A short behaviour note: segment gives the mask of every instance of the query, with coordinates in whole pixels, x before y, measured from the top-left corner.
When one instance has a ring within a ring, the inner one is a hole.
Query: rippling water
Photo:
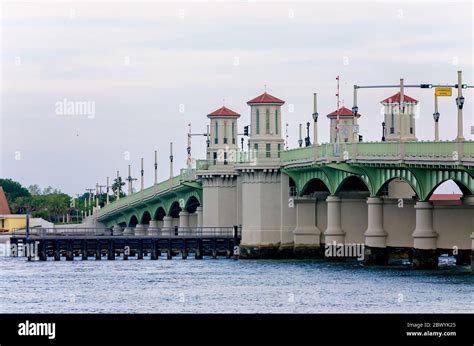
[[[183,260],[179,259],[165,260],[94,261],[28,262],[23,258],[1,257],[0,262],[0,313],[171,313],[199,312],[256,313],[372,312],[474,312],[474,276],[468,274],[468,267],[442,269],[435,271],[415,271],[402,267],[363,267],[359,262],[345,263],[331,263],[323,261],[229,260],[225,259]]]

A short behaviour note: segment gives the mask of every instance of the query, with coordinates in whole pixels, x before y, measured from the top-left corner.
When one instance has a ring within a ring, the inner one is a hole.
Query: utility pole
[[[191,130],[191,123],[188,124],[187,147],[187,167],[189,171],[192,167],[191,147],[191,135],[192,137]]]
[[[404,80],[402,77],[400,80],[400,101],[399,105],[400,121],[399,140],[400,141],[404,141],[404,136],[403,138],[405,122],[404,120],[405,113],[404,94]]]
[[[171,185],[173,176],[173,144],[174,143],[170,142],[170,157],[169,155],[170,163],[170,178],[169,176],[170,181],[170,185]]]
[[[464,102],[464,98],[462,94],[463,85],[462,82],[462,71],[458,71],[458,81],[457,86],[458,92],[458,96],[456,99],[456,103],[458,107],[458,129],[457,138],[456,140],[460,142],[464,141],[465,139],[463,135],[463,110],[462,112]]]
[[[128,165],[128,175],[127,179],[129,184],[128,187],[128,194],[129,196],[132,195],[133,188],[132,190],[132,184],[134,180],[137,180],[137,178],[132,178],[131,173],[131,165]]]
[[[339,86],[340,79],[339,74],[336,78],[337,82],[337,91],[336,95],[337,101],[337,109],[336,114],[337,112],[336,121],[336,151],[337,155],[339,155],[339,151],[340,135],[339,123],[340,121],[340,114],[339,110],[340,104],[340,84]]]
[[[120,198],[121,181],[118,169],[117,172],[117,188],[116,197],[118,201]]]
[[[440,114],[438,110],[438,97],[436,93],[435,92],[434,99],[435,107],[435,111],[433,114],[433,116],[435,124],[435,141],[439,141],[439,120]]]
[[[299,137],[298,144],[301,149],[303,141],[302,136],[302,125],[300,122],[299,127]]]
[[[157,171],[158,164],[157,163],[157,150],[155,150],[155,154],[154,171],[154,184],[156,185],[158,180]]]
[[[144,188],[144,160],[145,159],[141,158],[141,172],[140,170],[141,176],[141,192]]]
[[[109,178],[107,175],[106,184],[107,185],[106,192],[106,205],[110,204],[109,203],[109,190],[110,192],[109,187],[110,189],[109,184]]]

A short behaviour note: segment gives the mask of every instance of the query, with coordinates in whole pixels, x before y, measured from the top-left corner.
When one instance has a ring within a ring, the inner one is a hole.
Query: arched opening
[[[456,180],[450,179],[442,182],[430,191],[429,195],[430,201],[449,201],[449,200],[453,201],[460,200],[464,196],[473,194],[467,186]]]
[[[127,222],[123,222],[119,223],[119,226],[123,227],[122,228],[123,230],[126,226],[127,228],[126,223]]]
[[[377,192],[377,196],[382,196],[387,198],[406,199],[419,199],[419,197],[413,186],[405,180],[401,178],[393,178],[386,181]]]
[[[173,202],[170,208],[170,212],[169,215],[174,218],[178,218],[179,216],[179,214],[182,210],[178,201],[174,201],[176,202]]]
[[[147,211],[146,210],[142,217],[140,223],[143,224],[149,224],[151,219],[151,216],[149,212]]]
[[[161,221],[163,220],[164,216],[166,216],[166,213],[163,207],[158,207],[154,214],[154,220]]]
[[[289,195],[292,196],[297,196],[297,189],[295,181],[290,177],[289,178]]]
[[[127,226],[131,227],[135,227],[138,223],[138,218],[134,215],[130,218],[129,225]]]
[[[200,204],[198,200],[195,196],[191,196],[188,200],[186,204],[185,210],[190,213],[194,213],[196,210],[199,205],[200,207]]]
[[[344,179],[337,189],[336,194],[340,197],[347,197],[364,198],[369,197],[370,193],[369,189],[364,181],[359,177],[354,175]]]
[[[330,193],[329,189],[323,181],[317,178],[313,178],[315,179],[310,180],[303,188],[301,192],[301,196],[308,196],[315,197],[325,195],[329,195]]]

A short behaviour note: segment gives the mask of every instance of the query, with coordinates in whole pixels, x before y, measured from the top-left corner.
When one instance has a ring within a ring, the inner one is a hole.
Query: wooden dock
[[[221,257],[238,259],[239,252],[238,248],[241,238],[241,232],[238,226],[217,229],[181,229],[175,228],[161,231],[158,236],[111,235],[105,235],[103,229],[99,230],[102,235],[76,232],[72,233],[34,232],[28,236],[24,235],[14,235],[10,238],[11,248],[20,247],[31,249],[30,251],[22,251],[29,260],[46,261],[49,257],[58,262],[62,257],[69,261],[79,258],[86,261],[90,258],[114,260],[118,257],[127,260],[131,257],[140,260],[146,258],[156,260],[163,257],[169,259],[178,256],[185,260],[190,254],[196,259],[203,259],[205,255],[214,258]]]

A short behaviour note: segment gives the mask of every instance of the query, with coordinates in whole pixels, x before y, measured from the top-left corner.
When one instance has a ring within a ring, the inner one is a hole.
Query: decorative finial
[[[225,98],[223,98],[223,106],[225,106]]]
[[[267,86],[268,85],[264,84],[264,88],[265,94],[267,91]]]

